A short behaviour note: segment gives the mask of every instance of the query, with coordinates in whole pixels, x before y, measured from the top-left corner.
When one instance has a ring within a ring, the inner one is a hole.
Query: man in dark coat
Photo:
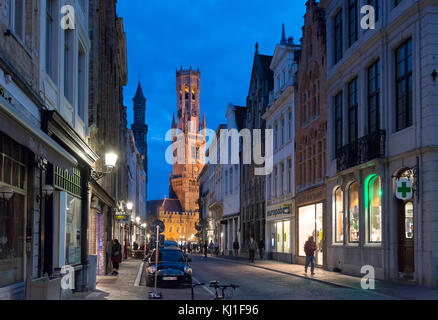
[[[114,270],[112,274],[116,276],[117,275],[118,275],[119,266],[122,260],[122,247],[118,240],[116,239],[115,239],[113,244],[111,258],[113,265],[113,270]]]

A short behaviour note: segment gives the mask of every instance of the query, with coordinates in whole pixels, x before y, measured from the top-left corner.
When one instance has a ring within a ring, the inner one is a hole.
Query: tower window
[[[189,89],[186,85],[185,90],[185,99],[188,100],[189,98]]]
[[[196,99],[196,95],[195,88],[192,88],[192,100],[195,100]]]

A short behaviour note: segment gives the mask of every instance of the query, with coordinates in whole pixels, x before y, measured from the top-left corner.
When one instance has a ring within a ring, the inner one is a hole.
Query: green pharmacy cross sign
[[[396,195],[397,199],[403,200],[407,200],[412,199],[413,195],[412,182],[408,179],[398,179],[396,182]]]

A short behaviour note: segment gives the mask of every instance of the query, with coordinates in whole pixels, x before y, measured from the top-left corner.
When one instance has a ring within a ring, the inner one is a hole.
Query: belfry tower
[[[189,70],[184,70],[181,66],[181,70],[176,72],[177,108],[177,122],[174,115],[172,123],[173,153],[174,160],[173,169],[173,175],[170,176],[170,197],[176,197],[179,201],[184,212],[199,211],[198,199],[199,197],[199,185],[197,179],[205,164],[206,138],[206,127],[205,114],[201,122],[200,114],[200,79],[201,79],[199,67],[197,71],[193,71],[191,66]]]

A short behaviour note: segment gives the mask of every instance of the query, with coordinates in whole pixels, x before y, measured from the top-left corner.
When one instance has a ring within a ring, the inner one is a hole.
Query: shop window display
[[[380,243],[382,240],[382,210],[381,199],[382,195],[381,184],[381,180],[379,176],[375,175],[369,177],[367,183],[366,182],[367,188],[365,196],[366,206],[368,213],[368,222],[369,242],[374,243]]]
[[[66,263],[69,265],[77,265],[81,263],[81,200],[69,194],[67,196],[66,221]]]
[[[414,237],[414,206],[412,202],[408,202],[405,206],[405,229],[406,239],[413,239]]]
[[[334,203],[335,205],[335,241],[337,243],[343,243],[344,239],[344,228],[343,215],[344,217],[343,210],[343,193],[341,188],[337,188],[334,195],[335,199]]]
[[[0,288],[24,281],[24,225],[25,203],[25,196],[15,192],[13,198],[8,201],[0,200]]]
[[[357,182],[355,182],[350,185],[349,190],[349,242],[354,243],[359,242],[359,186]]]
[[[323,205],[322,203],[299,208],[299,213],[299,255],[304,256],[306,255],[304,251],[304,246],[309,237],[313,236],[315,240],[317,247],[317,252],[315,253],[316,261],[318,265],[323,265]]]

